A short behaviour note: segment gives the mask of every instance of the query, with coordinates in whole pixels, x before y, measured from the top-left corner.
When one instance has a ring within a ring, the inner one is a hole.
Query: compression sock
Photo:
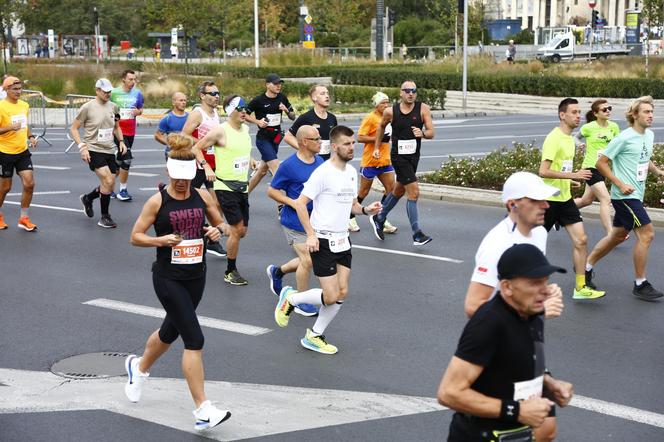
[[[395,207],[399,200],[393,193],[389,193],[385,199],[382,210],[376,217],[376,221],[382,222],[386,219],[389,212]]]
[[[237,270],[236,263],[237,258],[235,259],[227,258],[227,269],[226,274],[228,274],[235,270]]]
[[[318,336],[322,335],[327,327],[335,317],[339,311],[344,301],[339,301],[331,305],[324,305],[320,307],[318,317],[312,329],[313,335]]]
[[[412,200],[408,199],[406,205],[407,213],[411,226],[413,233],[415,233],[420,230],[419,225],[417,205],[417,200]]]
[[[126,190],[127,189],[127,185],[126,183],[122,184],[124,183],[120,183],[120,191]]]
[[[91,192],[86,195],[86,198],[90,201],[100,197],[100,192],[99,187],[96,188],[91,191]]]
[[[306,291],[300,292],[296,292],[288,296],[288,300],[291,305],[308,304],[319,306],[321,306],[323,303],[322,289],[318,288],[314,288]]]
[[[106,194],[100,193],[100,200],[101,214],[104,215],[108,216],[109,214],[110,199],[111,200],[110,194]]]

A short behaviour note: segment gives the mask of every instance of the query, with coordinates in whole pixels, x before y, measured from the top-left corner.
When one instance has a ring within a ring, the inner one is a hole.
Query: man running
[[[31,232],[37,230],[37,226],[29,219],[29,210],[35,186],[31,156],[27,142],[33,149],[37,147],[37,138],[31,134],[28,121],[29,109],[28,103],[20,99],[22,91],[22,81],[16,77],[9,76],[2,82],[2,87],[7,93],[6,97],[0,101],[0,208],[2,208],[6,196],[11,189],[14,169],[22,181],[22,192],[18,228]],[[0,212],[0,230],[8,229],[8,225],[4,222],[4,216]]]
[[[357,203],[357,173],[354,167],[347,163],[353,159],[354,149],[354,132],[346,126],[337,126],[330,133],[331,144],[334,154],[330,159],[314,170],[295,203],[297,214],[307,234],[306,245],[311,255],[314,273],[318,277],[321,289],[311,289],[304,292],[298,292],[288,285],[282,289],[275,310],[275,320],[280,327],[287,327],[294,306],[304,303],[321,306],[318,317],[312,329],[307,329],[305,336],[301,340],[301,345],[310,350],[325,354],[334,354],[338,351],[337,347],[328,343],[323,334],[330,323],[338,313],[348,293],[352,257],[350,239],[347,227],[348,217],[351,212],[368,215],[378,213],[381,208],[381,202],[375,202],[365,207]],[[310,220],[307,205],[313,201],[313,209]]]
[[[376,144],[376,133],[384,112],[389,105],[389,97],[382,92],[378,92],[371,98],[375,109],[364,117],[358,131],[358,142],[365,143],[361,160],[360,175],[360,185],[358,193],[358,202],[362,203],[370,191],[375,177],[383,184],[384,192],[381,203],[385,202],[387,195],[393,192],[395,180],[394,168],[391,164],[389,143],[392,129],[391,124],[386,125],[383,137],[380,143]],[[397,229],[385,218],[383,232],[390,234],[395,233]],[[349,224],[349,231],[355,232],[360,230],[354,215],[351,215],[351,220]]]
[[[593,274],[593,266],[618,245],[627,239],[629,232],[633,230],[637,238],[633,253],[635,277],[632,294],[641,300],[652,301],[662,297],[663,293],[655,289],[646,278],[646,272],[649,248],[654,238],[654,229],[643,203],[646,182],[648,173],[653,173],[660,177],[664,176],[664,171],[656,167],[651,159],[653,150],[654,134],[649,128],[653,122],[654,104],[651,96],[637,98],[627,109],[626,116],[630,126],[611,141],[596,165],[597,169],[612,182],[611,193],[611,201],[615,211],[612,229],[609,234],[599,241],[588,257],[586,268],[586,279],[591,281]]]
[[[109,210],[111,195],[114,189],[115,179],[118,167],[115,154],[116,150],[119,154],[123,154],[127,151],[119,124],[120,118],[118,106],[110,101],[110,97],[113,86],[107,78],[101,78],[95,84],[96,98],[82,105],[70,128],[70,136],[78,146],[81,158],[97,176],[100,184],[87,194],[80,195],[80,200],[84,208],[85,215],[90,218],[94,217],[93,202],[96,198],[100,198],[101,217],[97,224],[103,228],[114,228],[118,226],[110,216]],[[82,142],[78,131],[81,126],[84,130],[84,140]],[[114,135],[119,141],[117,147],[114,141]]]
[[[321,139],[319,156],[324,160],[330,159],[330,130],[338,124],[336,116],[327,110],[330,105],[330,95],[327,87],[323,85],[315,85],[310,88],[309,93],[310,98],[313,104],[313,108],[299,116],[294,122],[286,133],[284,140],[287,144],[296,149],[300,148],[296,135],[300,127],[307,125],[311,126],[318,130]]]
[[[388,214],[396,205],[401,197],[406,193],[407,197],[406,209],[413,234],[413,244],[417,246],[424,245],[432,241],[431,237],[423,233],[419,226],[417,203],[419,196],[419,187],[416,174],[420,156],[422,139],[433,139],[435,134],[429,106],[416,100],[417,94],[417,88],[415,82],[409,80],[402,83],[400,92],[401,102],[385,109],[379,126],[376,131],[376,139],[383,139],[387,125],[391,122],[392,128],[391,162],[396,172],[396,184],[393,191],[385,198],[382,212],[370,218],[373,230],[377,239],[384,241],[384,224]]]
[[[224,275],[224,281],[232,285],[247,285],[248,281],[240,275],[236,265],[240,240],[246,235],[249,218],[248,181],[250,168],[254,168],[254,161],[251,157],[252,144],[248,126],[244,124],[246,116],[247,107],[243,98],[238,95],[230,95],[223,101],[223,107],[228,119],[225,123],[213,128],[200,140],[196,144],[193,149],[199,162],[204,160],[202,152],[214,145],[216,166],[215,173],[214,189],[221,206],[227,222],[230,226],[230,233],[226,243],[227,251],[227,269]]]
[[[266,92],[254,98],[249,104],[248,108],[247,121],[256,124],[259,129],[256,136],[256,146],[261,154],[261,162],[256,172],[251,178],[249,186],[249,193],[257,186],[269,170],[274,177],[279,164],[277,157],[278,150],[283,134],[281,127],[282,113],[286,113],[290,120],[295,120],[295,113],[288,99],[282,92],[283,81],[277,74],[267,74],[266,79]]]
[[[560,124],[549,133],[543,142],[539,175],[543,178],[545,183],[559,189],[560,193],[547,199],[550,206],[546,209],[544,226],[548,232],[555,225],[559,225],[565,228],[573,244],[573,262],[576,275],[573,299],[596,299],[604,296],[606,292],[597,290],[591,282],[586,281],[585,272],[585,266],[587,255],[587,237],[584,229],[582,217],[572,197],[570,188],[572,184],[576,187],[580,185],[576,180],[589,180],[592,176],[591,170],[583,169],[573,172],[573,162],[575,151],[575,145],[572,130],[580,125],[581,113],[577,100],[573,98],[566,98],[560,102],[558,109]]]
[[[192,187],[190,182],[196,173],[195,154],[191,151],[192,138],[172,133],[167,139],[171,150],[167,164],[170,184],[151,197],[144,206],[132,230],[131,243],[137,247],[156,247],[156,260],[152,266],[152,278],[155,292],[166,313],[160,329],[152,333],[147,340],[142,356],[130,355],[124,360],[128,378],[124,388],[127,398],[132,402],[140,402],[143,385],[153,364],[166,352],[180,335],[184,344],[182,367],[194,404],[195,430],[200,431],[213,428],[231,417],[230,411],[218,409],[206,397],[204,386],[204,372],[202,356],[204,337],[196,312],[204,291],[206,278],[206,267],[204,250],[206,238],[218,240],[227,229],[209,193]],[[204,226],[206,216],[216,227]],[[151,236],[146,233],[153,227],[156,235]]]
[[[184,126],[189,114],[186,110],[187,98],[185,94],[181,92],[175,92],[172,97],[172,109],[160,120],[158,128],[154,136],[155,140],[166,146],[165,151],[165,155],[167,160],[169,150],[167,142],[167,136],[171,133],[180,133],[184,127]]]
[[[210,81],[205,81],[198,87],[198,91],[200,102],[200,106],[194,108],[188,116],[182,131],[184,135],[192,136],[199,141],[212,129],[220,125],[220,119],[217,110],[220,100],[220,93],[214,82]],[[192,187],[199,188],[204,185],[221,211],[221,207],[213,190],[215,162],[214,148],[211,147],[203,153],[202,161],[198,164],[196,177],[192,181]],[[208,244],[207,252],[221,257],[226,256],[226,252],[222,247],[220,242],[212,242]]]
[[[296,134],[298,147],[296,152],[284,161],[280,165],[268,188],[268,196],[277,202],[284,205],[280,218],[281,223],[289,245],[293,247],[297,257],[280,266],[274,265],[269,265],[266,271],[270,280],[270,288],[276,296],[280,295],[282,288],[282,279],[285,274],[295,272],[297,292],[303,292],[309,289],[309,280],[312,267],[311,257],[306,242],[307,236],[304,228],[297,215],[295,203],[302,191],[304,185],[313,173],[324,161],[318,154],[322,141],[319,131],[311,125],[301,125]],[[307,316],[315,315],[318,311],[317,307],[309,304],[295,305],[295,312]],[[313,204],[309,203],[307,209],[310,215],[313,208]]]
[[[118,148],[117,162],[119,167],[118,172],[120,183],[120,190],[116,198],[121,201],[130,201],[134,198],[128,193],[127,184],[131,163],[133,158],[131,150],[136,132],[136,117],[143,113],[143,108],[144,100],[142,92],[136,86],[136,73],[129,69],[122,72],[122,85],[112,90],[111,97],[111,101],[117,105],[120,111],[120,120],[119,124],[122,132],[126,148],[126,152],[122,153]],[[114,141],[119,148],[119,139],[115,136]]]

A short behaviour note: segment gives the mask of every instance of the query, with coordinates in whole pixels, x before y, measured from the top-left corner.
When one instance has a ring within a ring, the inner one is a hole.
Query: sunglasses
[[[409,93],[416,94],[417,92],[417,88],[402,88],[404,89],[400,89],[407,94],[411,94]]]
[[[248,108],[247,106],[239,106],[235,108],[236,111],[241,112],[247,112]]]
[[[320,137],[316,137],[314,138],[305,138],[306,140],[315,141],[313,142],[318,142],[322,140],[322,138]]]
[[[204,92],[205,95],[209,95],[212,96],[217,97],[221,94],[217,91],[213,91],[209,92]]]
[[[605,107],[601,109],[599,109],[603,112],[608,112],[612,111],[612,106],[609,106]]]

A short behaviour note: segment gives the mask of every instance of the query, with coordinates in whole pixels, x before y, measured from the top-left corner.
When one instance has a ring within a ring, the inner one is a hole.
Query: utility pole
[[[465,110],[467,107],[467,82],[468,60],[468,0],[463,0],[463,66],[462,87],[463,95],[462,104],[462,108]]]
[[[96,6],[93,8],[94,18],[95,43],[96,59],[96,64],[99,65],[99,59],[101,50],[100,45],[100,35],[99,18],[99,14]]]
[[[260,67],[259,44],[259,35],[258,12],[258,0],[254,0],[254,34],[255,56],[255,66],[256,68]]]
[[[384,60],[384,0],[377,0],[376,5],[376,60]]]

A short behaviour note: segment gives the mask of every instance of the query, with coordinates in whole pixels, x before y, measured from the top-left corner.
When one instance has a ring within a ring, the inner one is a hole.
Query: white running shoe
[[[197,431],[201,431],[213,428],[225,421],[231,417],[231,412],[227,410],[221,410],[212,405],[211,401],[207,400],[198,408],[192,412],[196,420],[194,429]]]
[[[384,225],[383,232],[389,234],[393,234],[399,229],[395,226],[393,226],[386,218]]]
[[[125,361],[125,366],[128,376],[128,380],[124,388],[127,398],[132,402],[137,402],[140,400],[142,391],[142,385],[149,376],[149,373],[142,373],[139,369],[140,358],[132,354],[127,357]]]
[[[351,232],[356,232],[360,231],[360,228],[356,219],[357,218],[351,218],[349,221],[349,225],[348,230]]]

